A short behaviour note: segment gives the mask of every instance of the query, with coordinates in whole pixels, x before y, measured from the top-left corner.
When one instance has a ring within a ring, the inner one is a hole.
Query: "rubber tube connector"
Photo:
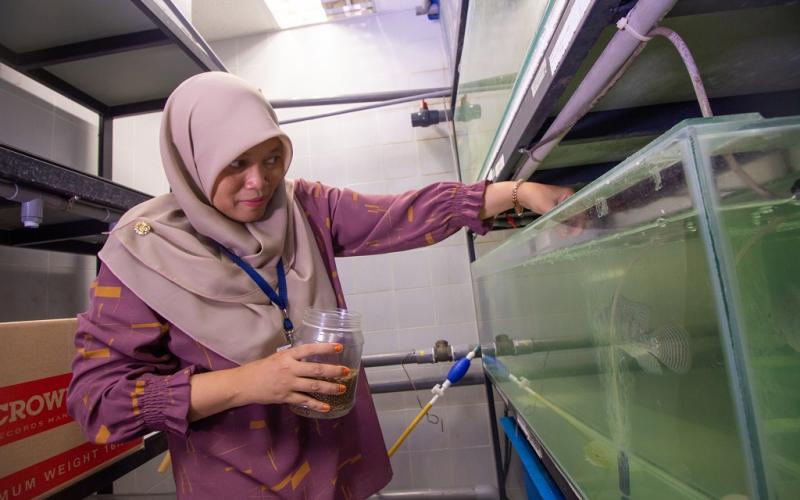
[[[456,384],[466,373],[469,369],[470,365],[470,359],[465,357],[457,361],[451,368],[448,373],[447,378],[452,384]]]

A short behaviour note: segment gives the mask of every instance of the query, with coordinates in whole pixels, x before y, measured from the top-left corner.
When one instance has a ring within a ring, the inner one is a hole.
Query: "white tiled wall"
[[[98,145],[98,119],[96,114],[4,65],[0,65],[0,142],[80,171],[91,173],[97,173]]]
[[[98,120],[95,114],[0,63],[0,143],[87,173],[97,173],[98,143]],[[16,321],[71,317],[84,310],[88,303],[88,287],[95,274],[95,257],[0,246],[0,304],[0,321]],[[15,214],[20,210],[15,206],[2,209],[4,213]]]
[[[162,112],[144,114],[114,119],[113,130],[113,138],[112,177],[113,181],[154,196],[169,192],[169,186],[161,163],[159,145],[159,128]]]
[[[230,70],[258,84],[272,100],[448,86],[452,83],[446,66],[440,25],[414,13],[417,2],[406,2],[403,9],[364,18],[218,42],[212,46]],[[365,353],[381,353],[430,346],[441,337],[457,345],[477,342],[465,236],[463,231],[432,247],[397,254],[339,259],[338,264],[349,307],[364,313]],[[284,127],[294,142],[295,156],[289,175],[351,188],[366,193],[397,193],[457,177],[450,147],[449,123],[423,129],[410,127],[410,114],[419,107],[415,102],[386,108],[291,124]],[[396,476],[388,489],[463,487],[496,483],[484,391],[482,386],[453,388],[432,412],[442,418],[439,426],[423,422],[392,460]],[[169,189],[161,167],[158,150],[159,113],[118,119],[114,123],[113,180],[155,196]],[[375,395],[386,442],[390,445],[415,415],[419,405],[413,392]],[[153,462],[117,483],[118,490],[130,493],[174,491],[174,485],[153,472],[157,464]],[[369,369],[370,381],[399,380],[405,376],[399,366]],[[277,110],[281,120],[327,112],[338,108],[328,107]],[[33,129],[49,131],[40,124],[56,114],[42,103],[32,107],[30,120],[39,120]],[[412,366],[408,370],[412,376],[444,376],[448,366]],[[31,147],[54,150],[60,143],[50,136],[38,138]],[[45,290],[48,277],[55,274],[58,260],[50,259],[40,286]],[[428,101],[432,107],[443,107],[444,99]],[[19,142],[31,141],[30,134],[17,134]],[[431,397],[428,391],[419,392],[423,403]],[[64,156],[79,157],[81,148]],[[14,96],[5,99],[19,106]],[[14,129],[0,133],[15,135]]]

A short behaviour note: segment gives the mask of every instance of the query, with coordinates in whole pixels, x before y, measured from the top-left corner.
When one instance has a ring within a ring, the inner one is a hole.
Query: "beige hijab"
[[[296,327],[300,326],[303,312],[307,306],[327,308],[336,307],[336,298],[308,221],[294,198],[292,181],[287,180],[277,188],[267,207],[264,219],[253,223],[240,223],[227,218],[210,204],[212,187],[219,173],[243,152],[264,141],[277,137],[282,141],[287,170],[292,156],[292,143],[278,126],[275,113],[258,89],[228,73],[211,72],[195,76],[182,83],[168,99],[163,115],[160,139],[161,157],[172,192],[142,203],[126,213],[113,230],[99,256],[115,275],[152,309],[200,343],[226,358],[240,364],[267,356],[285,343],[281,312],[240,268],[221,253],[218,244],[222,244],[253,266],[277,290],[276,264],[281,256],[286,267],[290,317]],[[135,226],[143,221],[151,230],[140,235]]]

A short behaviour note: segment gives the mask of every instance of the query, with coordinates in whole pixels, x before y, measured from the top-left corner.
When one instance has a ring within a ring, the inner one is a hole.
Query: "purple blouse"
[[[90,291],[90,310],[80,315],[75,341],[77,354],[73,362],[73,378],[68,391],[68,410],[90,440],[100,443],[124,442],[152,431],[166,431],[178,498],[209,498],[361,499],[377,492],[391,480],[391,468],[363,368],[357,388],[357,403],[348,415],[337,419],[321,420],[299,417],[280,404],[264,405],[253,404],[231,409],[189,424],[190,378],[193,373],[235,367],[234,363],[224,359],[157,315],[103,265]],[[383,253],[432,245],[466,226],[482,235],[488,230],[491,222],[479,220],[486,183],[467,185],[446,181],[400,195],[366,195],[296,179],[295,197],[304,209],[327,268],[340,307],[346,307],[334,257]]]

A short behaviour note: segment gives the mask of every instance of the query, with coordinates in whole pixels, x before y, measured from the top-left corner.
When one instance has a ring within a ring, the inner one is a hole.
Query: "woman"
[[[227,73],[206,73],[189,79],[173,92],[166,105],[161,128],[161,155],[172,192],[132,208],[118,223],[99,256],[103,264],[92,288],[90,309],[79,317],[73,377],[68,396],[69,411],[91,439],[99,443],[126,441],[150,431],[166,431],[179,498],[364,498],[385,487],[392,475],[365,375],[359,377],[356,407],[345,417],[328,420],[307,419],[290,412],[285,402],[325,412],[331,408],[307,396],[306,392],[339,393],[342,386],[312,377],[341,377],[345,367],[302,362],[303,357],[342,349],[333,343],[277,349],[287,343],[285,318],[298,325],[306,307],[346,308],[333,257],[388,252],[435,244],[465,225],[482,234],[488,230],[490,217],[512,206],[513,183],[463,185],[449,181],[397,196],[366,195],[284,177],[292,158],[292,142],[277,126],[275,114],[258,89]],[[567,189],[526,183],[517,188],[520,204],[542,213],[571,194]],[[278,308],[234,261],[238,256],[274,286],[278,272],[284,271],[288,307]]]

